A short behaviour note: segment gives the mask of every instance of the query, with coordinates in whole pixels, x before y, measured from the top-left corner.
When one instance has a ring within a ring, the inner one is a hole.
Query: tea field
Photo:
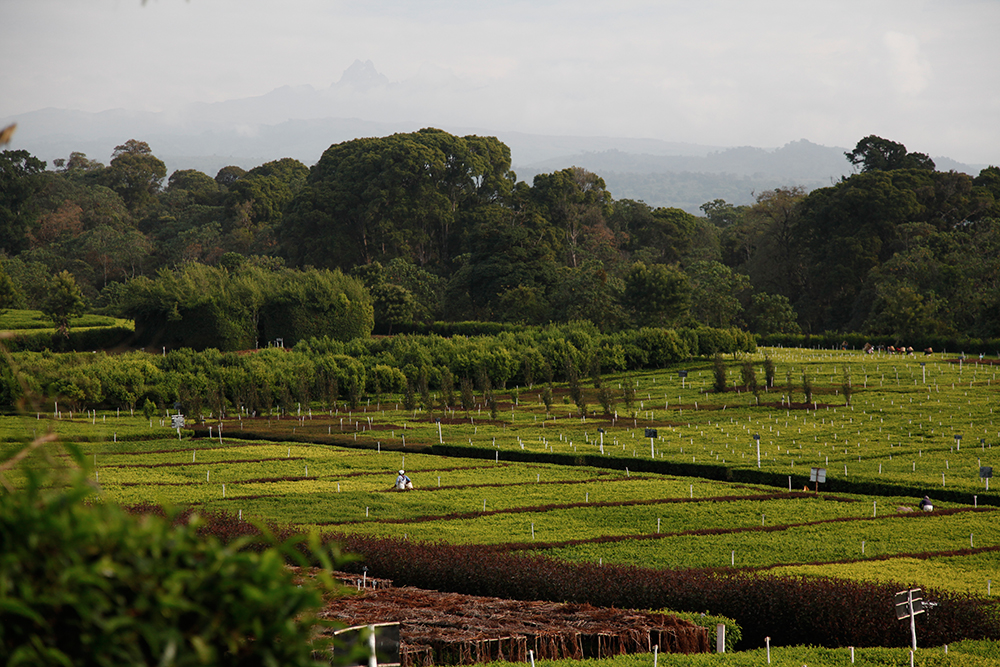
[[[323,411],[317,406],[288,406],[269,415],[211,415],[193,430],[171,430],[168,413],[150,420],[122,412],[48,413],[5,418],[5,439],[16,442],[51,427],[83,448],[103,498],[124,504],[159,503],[196,506],[308,529],[522,550],[574,561],[677,568],[779,568],[783,571],[865,579],[866,572],[897,573],[901,583],[993,594],[990,561],[1000,546],[999,495],[979,470],[993,463],[1000,436],[994,413],[998,388],[991,360],[950,355],[898,356],[852,352],[768,349],[752,357],[763,387],[768,359],[773,363],[774,387],[745,391],[744,368],[729,360],[725,392],[714,391],[713,363],[698,360],[680,369],[602,378],[617,399],[604,410],[593,387],[584,388],[590,407],[583,416],[561,386],[547,409],[540,386],[503,391],[494,417],[480,401],[468,410],[442,406],[435,396],[427,409],[403,410],[400,398]],[[405,468],[418,488],[404,494],[390,490],[399,468]],[[912,511],[924,493],[934,499],[935,513]],[[811,468],[825,468],[825,483],[809,481]],[[803,373],[812,386],[811,402],[804,401]],[[634,388],[630,407],[621,388]]]
[[[570,563],[819,577],[916,587],[994,600],[1000,580],[1000,495],[985,476],[1000,450],[1000,430],[994,414],[998,389],[992,360],[941,354],[905,357],[842,351],[767,349],[751,357],[761,388],[755,393],[740,361],[726,360],[725,391],[720,391],[713,361],[693,361],[685,367],[602,377],[603,390],[583,386],[583,400],[571,400],[569,387],[504,389],[491,410],[479,391],[467,410],[445,405],[437,392],[423,398],[421,406],[405,409],[403,395],[325,409],[316,404],[277,407],[268,414],[187,415],[184,428],[171,427],[171,411],[148,418],[122,411],[72,413],[51,403],[31,414],[4,417],[0,446],[7,457],[25,441],[51,429],[80,448],[101,498],[126,505],[165,504],[329,534],[480,547],[484,550],[550,556]],[[417,488],[403,493],[391,489],[398,470],[405,469]],[[926,494],[935,504],[932,513],[919,510],[918,501]],[[809,478],[817,467],[826,473],[821,483]],[[771,363],[774,386],[763,387]],[[18,471],[5,473],[16,484]]]

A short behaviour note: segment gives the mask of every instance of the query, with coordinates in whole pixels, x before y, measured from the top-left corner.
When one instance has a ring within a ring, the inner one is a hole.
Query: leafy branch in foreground
[[[226,545],[199,533],[200,519],[177,524],[156,516],[131,516],[117,506],[94,500],[93,489],[84,477],[84,460],[77,447],[65,446],[76,466],[68,469],[68,482],[56,478],[52,470],[33,465],[31,455],[56,438],[51,433],[30,443],[0,466],[2,473],[17,467],[24,475],[18,489],[4,477],[5,492],[0,495],[0,662],[9,665],[118,665],[123,664],[234,665],[260,664],[301,665],[329,664],[328,641],[319,631],[327,624],[316,617],[326,591],[332,591],[330,550],[321,548],[318,539],[299,537],[279,543],[263,528],[257,538],[242,538]],[[323,567],[315,579],[299,583],[285,563],[307,564]]]

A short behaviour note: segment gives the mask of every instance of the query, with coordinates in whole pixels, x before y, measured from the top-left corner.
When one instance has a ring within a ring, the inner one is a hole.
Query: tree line
[[[796,185],[758,193],[752,206],[734,206],[719,198],[702,205],[703,216],[611,196],[601,176],[573,166],[523,183],[510,168],[510,150],[496,138],[424,131],[348,141],[331,146],[312,168],[288,157],[248,170],[226,166],[213,177],[194,170],[167,171],[145,142],[130,140],[115,149],[108,167],[75,152],[50,168],[24,151],[5,151],[0,158],[0,247],[3,251],[0,307],[42,306],[57,275],[71,276],[89,308],[122,315],[142,309],[126,286],[140,278],[156,283],[193,266],[283,275],[305,270],[334,270],[359,281],[369,293],[376,333],[391,333],[422,323],[471,320],[536,324],[589,320],[606,332],[645,326],[738,327],[760,334],[853,331],[905,340],[922,335],[992,338],[1000,334],[1000,169],[989,167],[976,176],[936,170],[931,158],[891,141],[870,135],[844,156],[857,168],[853,175],[811,193]],[[271,334],[243,326],[240,345]]]
[[[589,379],[599,388],[602,374],[662,367],[701,355],[753,352],[756,348],[752,335],[738,329],[679,329],[645,328],[605,334],[588,322],[540,327],[525,327],[491,336],[429,336],[358,337],[342,341],[327,336],[302,340],[291,349],[272,347],[250,353],[178,348],[156,354],[139,351],[123,354],[87,353],[16,352],[0,363],[0,405],[18,405],[31,397],[41,397],[67,411],[114,407],[153,418],[176,405],[188,415],[283,414],[313,405],[333,409],[339,406],[357,407],[361,401],[403,400],[411,409],[471,408],[473,390],[480,392],[479,401],[486,401],[497,392],[563,381],[576,388]],[[572,396],[583,412],[582,397]],[[608,393],[607,401],[621,400]]]

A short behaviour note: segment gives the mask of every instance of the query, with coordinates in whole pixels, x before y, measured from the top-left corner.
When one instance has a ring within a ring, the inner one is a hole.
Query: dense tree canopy
[[[383,138],[354,140],[331,146],[312,169],[305,185],[292,202],[281,235],[281,250],[293,264],[345,268],[400,257],[412,258],[417,264],[448,268],[452,257],[474,216],[503,200],[513,185],[509,149],[496,139],[472,136],[460,138],[432,128],[409,134],[399,134]]]
[[[644,325],[739,326],[761,333],[856,331],[907,338],[919,335],[1000,336],[1000,291],[992,258],[1000,255],[1000,169],[991,166],[976,175],[936,171],[929,157],[872,134],[845,155],[859,172],[811,193],[794,184],[758,192],[751,206],[735,206],[718,197],[701,205],[702,216],[627,199],[615,200],[600,175],[575,167],[537,175],[530,184],[515,180],[508,148],[494,137],[456,136],[430,127],[419,132],[335,143],[312,168],[288,157],[250,168],[226,166],[213,177],[190,168],[169,174],[146,142],[131,139],[116,147],[107,166],[76,151],[52,169],[22,150],[0,153],[0,267],[8,277],[3,303],[42,308],[53,276],[70,275],[88,305],[115,314],[133,313],[147,333],[158,327],[174,340],[193,334],[177,321],[199,322],[198,344],[236,348],[279,337],[282,318],[290,322],[285,340],[297,339],[337,307],[322,292],[350,293],[349,302],[370,304],[361,321],[378,333],[396,333],[442,320],[487,320],[535,324],[588,320],[606,332]],[[349,289],[320,273],[314,269],[339,269],[359,280]],[[312,299],[315,311],[301,310]]]

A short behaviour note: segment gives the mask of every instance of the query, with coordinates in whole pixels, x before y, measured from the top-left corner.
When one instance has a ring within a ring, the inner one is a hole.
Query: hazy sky
[[[1000,163],[1000,0],[655,0],[529,0],[374,0],[0,0],[0,118],[49,106],[94,111],[116,108],[157,111],[177,109],[188,103],[257,96],[284,85],[331,86],[356,59],[371,61],[408,99],[392,107],[393,120],[541,133],[642,137],[716,145],[774,147],[803,138],[825,145],[852,147],[864,135],[875,134],[903,143],[912,150],[972,163]]]

